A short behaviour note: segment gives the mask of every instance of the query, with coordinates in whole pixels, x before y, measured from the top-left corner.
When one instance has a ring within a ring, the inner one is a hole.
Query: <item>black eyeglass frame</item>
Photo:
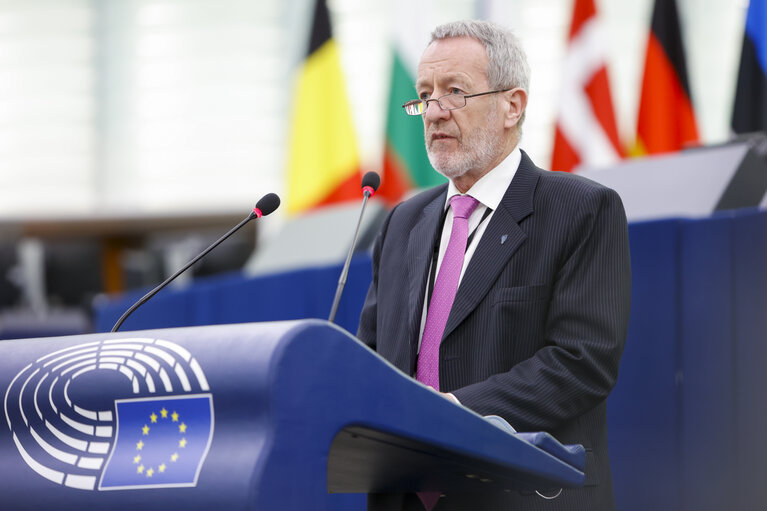
[[[509,91],[514,88],[508,88],[506,89],[495,90],[472,94],[461,94],[451,93],[443,95],[438,98],[422,99],[417,99],[408,101],[401,106],[405,110],[406,114],[411,116],[424,115],[427,111],[429,102],[436,101],[440,108],[447,111],[459,109],[465,107],[469,98]],[[448,96],[459,97],[463,97],[464,101],[463,105],[449,108],[447,108],[442,104],[440,100]],[[416,113],[412,114],[408,113],[407,108],[418,104],[423,104],[423,109],[421,113]]]

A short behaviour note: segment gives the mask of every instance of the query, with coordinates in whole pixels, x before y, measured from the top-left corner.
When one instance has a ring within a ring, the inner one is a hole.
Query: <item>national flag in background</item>
[[[676,151],[687,145],[694,145],[700,141],[692,103],[676,0],[655,0],[645,62],[638,118],[636,155]]]
[[[437,12],[432,0],[428,0],[417,4],[402,0],[397,0],[391,3],[394,13],[393,19],[398,20],[393,24],[391,81],[388,102],[382,181],[377,196],[395,200],[399,199],[408,189],[428,187],[443,183],[446,179],[432,169],[427,156],[424,140],[423,123],[421,118],[406,115],[401,104],[416,97],[415,84],[418,62],[429,40],[429,35],[436,25],[430,13]],[[415,4],[418,12],[414,15]]]
[[[579,165],[606,166],[624,157],[616,125],[606,66],[606,47],[601,26],[593,0],[575,0],[562,81],[562,89],[560,110],[556,125],[551,170],[571,171]]]
[[[329,14],[325,0],[316,0],[308,53],[299,73],[294,97],[288,161],[287,207],[290,214],[331,203],[360,198],[361,178],[355,131],[337,46],[332,37]]]
[[[742,133],[767,130],[767,0],[751,0],[748,8],[745,27],[731,127],[735,133]]]

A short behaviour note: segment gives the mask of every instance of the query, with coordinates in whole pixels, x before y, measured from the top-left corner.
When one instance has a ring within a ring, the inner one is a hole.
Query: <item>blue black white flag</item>
[[[733,110],[731,127],[735,133],[743,133],[767,130],[767,0],[751,0],[747,13],[736,92]]]

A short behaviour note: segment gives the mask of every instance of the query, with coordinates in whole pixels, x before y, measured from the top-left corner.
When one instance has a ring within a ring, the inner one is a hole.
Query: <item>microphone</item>
[[[362,219],[368,199],[374,195],[380,185],[380,176],[375,172],[366,172],[362,179],[361,186],[364,196],[361,209],[353,239],[339,279],[337,288],[328,321],[334,322],[343,289],[345,285],[352,256],[357,240]]]
[[[193,259],[131,306],[119,319],[112,328],[111,332],[116,332],[127,318],[137,309],[190,267],[251,220],[268,215],[275,211],[280,206],[280,199],[275,193],[268,193],[259,200],[249,215]]]

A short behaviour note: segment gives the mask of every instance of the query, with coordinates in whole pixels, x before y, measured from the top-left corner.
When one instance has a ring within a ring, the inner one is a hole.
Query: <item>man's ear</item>
[[[502,94],[508,107],[504,110],[504,128],[511,128],[517,125],[527,105],[527,92],[521,88],[515,88]]]

